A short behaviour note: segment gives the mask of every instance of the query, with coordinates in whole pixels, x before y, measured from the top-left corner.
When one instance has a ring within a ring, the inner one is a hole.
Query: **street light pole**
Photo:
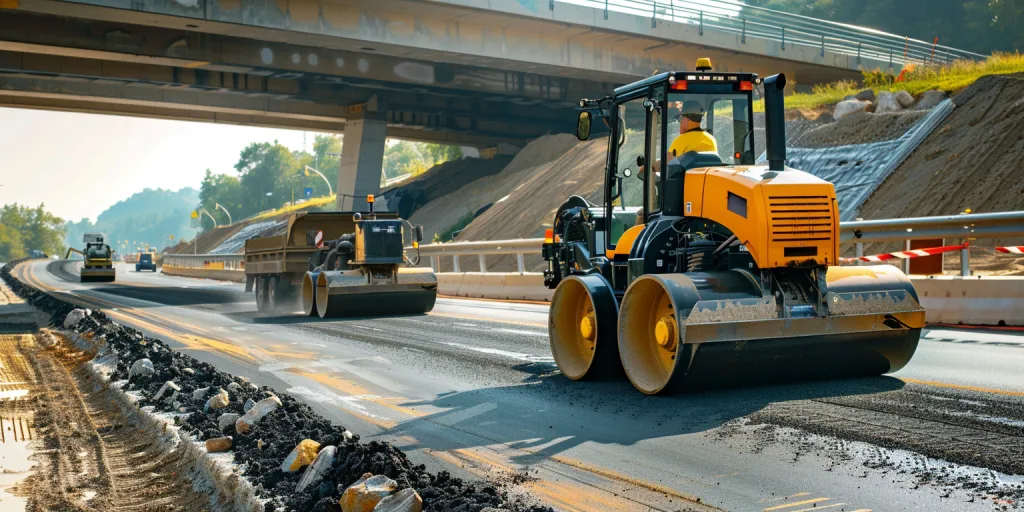
[[[200,209],[199,211],[209,217],[213,223],[215,228],[219,227],[215,219],[209,212],[204,209]]]
[[[329,195],[334,195],[333,188],[330,183],[328,179],[318,170],[306,165],[305,168],[305,173],[307,177],[310,171],[312,171],[321,177],[325,182],[329,188]]]
[[[215,208],[222,210],[228,217],[229,221],[229,225],[233,224],[232,217],[229,211],[221,205],[219,203],[215,203]]]

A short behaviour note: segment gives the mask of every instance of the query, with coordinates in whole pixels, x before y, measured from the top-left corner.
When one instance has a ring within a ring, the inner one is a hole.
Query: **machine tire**
[[[624,373],[620,362],[616,332],[618,313],[618,306],[611,284],[600,273],[580,276],[569,276],[560,282],[553,295],[549,315],[549,339],[553,356],[557,365],[564,375],[573,380],[614,377]]]

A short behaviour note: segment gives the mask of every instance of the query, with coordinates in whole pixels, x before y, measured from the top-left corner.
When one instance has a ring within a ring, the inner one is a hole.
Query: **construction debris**
[[[356,482],[344,490],[340,503],[343,512],[372,512],[379,503],[398,489],[398,483],[385,476],[366,473]]]
[[[315,441],[308,439],[304,439],[297,445],[281,464],[281,471],[293,473],[309,465],[315,460],[320,444]]]
[[[435,474],[427,473],[425,466],[412,464],[404,453],[390,444],[377,441],[362,443],[358,436],[320,416],[307,405],[286,394],[276,394],[268,388],[244,385],[229,394],[229,403],[220,409],[203,410],[213,389],[219,394],[238,379],[192,357],[172,350],[160,340],[145,337],[137,330],[114,323],[102,311],[90,311],[75,322],[75,333],[82,335],[101,333],[109,355],[109,378],[131,396],[140,397],[137,405],[174,421],[182,435],[206,444],[208,453],[223,448],[230,436],[234,463],[244,470],[244,477],[266,503],[266,511],[318,511],[337,510],[343,492],[365,473],[386,477],[397,484],[391,492],[412,488],[422,500],[424,509],[477,511],[489,507],[500,507],[514,512],[551,510],[516,501],[491,484],[466,483],[444,471]],[[8,265],[0,273],[14,291],[38,308],[50,313],[55,323],[62,324],[74,306],[26,286],[12,277]],[[283,472],[281,463],[305,440],[315,443],[320,450],[303,448],[302,467],[324,457],[316,470]],[[133,364],[142,359],[149,359],[155,372],[147,378],[128,379]],[[228,423],[221,429],[221,419],[227,414],[239,414],[233,425]],[[296,489],[304,477],[306,481],[302,491]],[[334,456],[319,455],[330,449]],[[252,404],[248,411],[242,409],[247,402]]]

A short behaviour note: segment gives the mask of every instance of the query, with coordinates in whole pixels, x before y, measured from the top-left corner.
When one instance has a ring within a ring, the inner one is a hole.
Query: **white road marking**
[[[487,354],[503,356],[522,361],[555,364],[552,356],[541,356],[507,351],[496,349],[481,347],[477,347],[456,343],[448,342],[447,345],[473,351]]]
[[[542,333],[534,331],[521,330],[517,329],[499,328],[494,328],[493,331],[498,331],[516,334],[526,335],[540,337],[548,337],[548,333]]]

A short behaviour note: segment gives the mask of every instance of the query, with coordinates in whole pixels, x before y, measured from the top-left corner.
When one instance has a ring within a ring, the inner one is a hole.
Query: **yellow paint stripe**
[[[1002,390],[998,389],[975,386],[954,384],[934,381],[929,381],[903,377],[901,380],[905,382],[938,387],[965,390],[986,393],[998,394],[1008,396],[1013,396],[1017,397],[1024,396],[1024,392],[1018,391]]]
[[[574,459],[558,455],[554,455],[549,458],[557,462],[613,480],[648,489],[648,490],[670,496],[674,496],[684,500],[697,503],[701,502],[697,497],[679,492],[664,486],[630,477],[604,468],[596,467]]]
[[[778,497],[762,499],[759,503],[768,503],[784,501],[794,498],[810,495],[810,492],[801,492],[783,497]]]
[[[0,0],[0,8],[7,9],[17,9],[20,4],[20,0]]]
[[[187,68],[192,68],[192,69],[208,65],[210,64],[210,62],[196,61],[188,63],[184,66]]]
[[[797,502],[780,505],[763,509],[763,512],[767,512],[801,506],[830,500],[832,498],[823,497],[818,498],[814,498],[809,500],[805,500]]]
[[[799,509],[800,510],[788,511],[791,512],[807,512],[820,510],[832,508],[842,506],[846,503],[838,503],[836,504],[832,504],[819,507],[815,506],[815,507]]]

